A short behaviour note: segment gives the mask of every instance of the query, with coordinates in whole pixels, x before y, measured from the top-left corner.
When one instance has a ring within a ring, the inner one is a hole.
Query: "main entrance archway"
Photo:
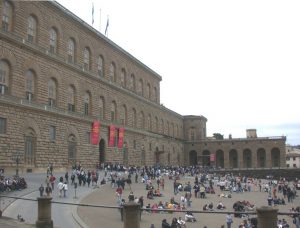
[[[261,148],[259,150],[258,148],[257,155],[257,166],[258,168],[262,168],[266,167],[266,153],[265,149]]]
[[[202,159],[202,165],[205,167],[209,167],[211,166],[210,159],[210,151],[206,150],[204,152],[203,150]]]
[[[246,148],[243,152],[243,168],[251,168],[252,166],[252,154],[251,150],[247,149]]]
[[[231,149],[233,150],[230,150],[229,154],[229,158],[230,168],[238,168],[238,154],[236,150],[235,149]]]
[[[280,167],[280,150],[277,148],[273,148],[271,151],[271,157],[272,167]]]
[[[219,168],[224,168],[224,152],[222,150],[218,150],[216,153],[216,167]]]
[[[189,162],[190,160],[189,164],[192,165],[197,165],[197,152],[193,150],[194,151],[190,151],[189,154]]]

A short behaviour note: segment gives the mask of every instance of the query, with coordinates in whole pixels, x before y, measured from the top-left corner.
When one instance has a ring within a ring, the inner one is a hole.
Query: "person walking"
[[[229,212],[226,216],[226,220],[227,228],[231,228],[231,225],[233,222],[232,216]]]
[[[63,189],[64,197],[68,197],[67,196],[66,192],[68,191],[68,186],[67,181],[65,181],[63,187]]]

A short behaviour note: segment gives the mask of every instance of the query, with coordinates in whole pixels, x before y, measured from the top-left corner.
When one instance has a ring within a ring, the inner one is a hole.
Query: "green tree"
[[[223,140],[224,139],[224,135],[223,135],[219,133],[213,133],[213,137],[218,140]]]

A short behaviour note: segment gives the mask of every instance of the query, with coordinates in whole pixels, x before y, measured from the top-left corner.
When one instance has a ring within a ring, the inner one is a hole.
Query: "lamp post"
[[[20,160],[21,152],[18,148],[17,150],[13,158],[13,159],[16,163],[16,177],[20,176],[19,175],[19,166]]]

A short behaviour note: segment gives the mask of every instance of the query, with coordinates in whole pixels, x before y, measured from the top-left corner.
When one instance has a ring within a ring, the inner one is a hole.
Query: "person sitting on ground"
[[[205,204],[203,207],[203,211],[207,211],[209,208],[208,209],[208,204]]]
[[[211,201],[209,205],[208,204],[208,209],[211,211],[213,211],[213,203]]]
[[[177,220],[177,222],[180,228],[186,228],[186,224],[185,226],[186,222],[183,220],[182,219],[180,216]]]
[[[154,196],[159,197],[163,196],[162,195],[162,193],[160,193],[160,189],[158,187],[155,191],[154,189]]]
[[[171,228],[170,224],[168,223],[166,219],[163,219],[162,222],[162,228]]]
[[[153,199],[154,197],[153,191],[151,190],[149,190],[147,194],[147,199]]]
[[[222,202],[220,201],[217,206],[217,209],[221,210],[226,209],[226,208]]]
[[[185,217],[185,221],[188,222],[196,222],[196,220],[193,214],[191,213],[193,212],[188,212],[190,211],[186,212]]]
[[[100,185],[102,185],[106,184],[106,182],[105,178],[103,178],[100,183]]]

